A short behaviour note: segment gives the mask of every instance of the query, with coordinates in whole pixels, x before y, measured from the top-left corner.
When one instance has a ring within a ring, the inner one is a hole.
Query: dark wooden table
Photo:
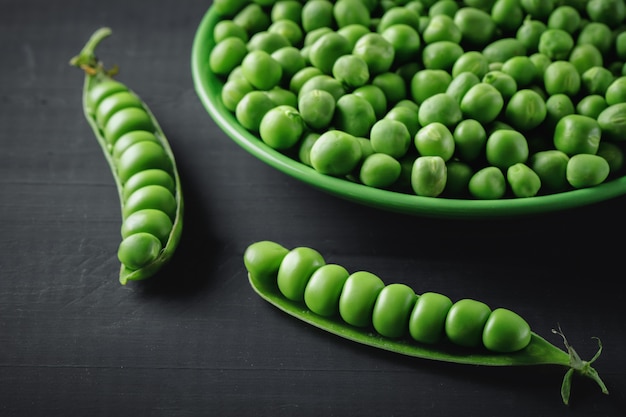
[[[301,183],[260,162],[227,137],[209,117],[194,90],[190,62],[194,34],[211,1],[138,0],[80,1],[3,0],[0,4],[0,322],[0,416],[430,416],[478,415],[493,416],[623,416],[626,412],[626,308],[624,272],[626,197],[591,206],[532,218],[473,221],[430,219],[380,211],[336,198]],[[467,297],[510,308],[525,316],[535,331],[559,345],[561,340],[550,332],[559,323],[584,359],[594,355],[599,337],[606,347],[596,366],[612,393],[605,397],[590,380],[574,378],[571,406],[561,404],[559,389],[564,370],[552,367],[492,368],[447,364],[403,357],[346,341],[288,317],[259,298],[250,288],[242,260],[243,251],[252,241],[271,239],[290,247],[302,245],[316,248],[330,261],[376,273],[387,282],[404,282],[419,291],[440,291],[455,299]],[[183,238],[172,264],[151,280],[122,286],[118,283],[119,203],[111,174],[81,108],[82,73],[67,64],[95,29],[109,25],[114,33],[97,49],[103,61],[121,67],[120,77],[150,105],[168,136],[180,166],[187,208]]]

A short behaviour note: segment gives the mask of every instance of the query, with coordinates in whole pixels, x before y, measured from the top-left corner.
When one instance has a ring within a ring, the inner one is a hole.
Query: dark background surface
[[[227,137],[209,117],[194,90],[190,66],[191,46],[198,25],[210,1],[77,1],[3,0],[0,4],[0,304],[0,416],[245,416],[415,416],[485,415],[490,416],[624,416],[626,411],[624,240],[626,197],[562,213],[520,219],[472,221],[436,220],[384,212],[338,199],[294,180],[255,159]],[[592,336],[601,338],[606,349],[595,365],[612,393],[605,397],[590,380],[574,378],[571,406],[561,404],[559,389],[564,370],[556,367],[492,368],[447,364],[403,357],[340,339],[285,315],[258,297],[249,287],[241,256],[250,243],[268,238],[289,247],[312,246],[332,262],[376,273],[387,282],[405,282],[420,292],[439,291],[454,299],[473,298],[520,312],[537,332],[559,346],[561,341],[549,331],[559,323],[583,358],[594,356],[597,346]],[[119,77],[149,104],[169,138],[181,171],[187,210],[182,240],[172,264],[151,280],[122,286],[118,282],[119,204],[111,173],[83,114],[81,104],[83,73],[67,64],[96,28],[109,25],[114,33],[97,48],[101,59],[122,69]]]

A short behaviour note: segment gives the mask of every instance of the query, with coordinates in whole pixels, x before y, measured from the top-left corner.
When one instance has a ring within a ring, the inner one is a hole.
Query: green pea
[[[282,67],[279,62],[272,57],[271,54],[263,50],[252,50],[246,54],[241,63],[242,72],[247,81],[253,86],[260,90],[268,90],[278,85],[283,75],[282,71]]]
[[[408,328],[409,316],[417,298],[415,293],[408,285],[397,283],[393,283],[385,286],[379,293],[374,305],[372,313],[372,323],[375,330],[383,336],[393,338],[401,337],[405,335]]]
[[[217,14],[226,17],[231,17],[235,15],[241,11],[248,2],[247,0],[214,0],[213,3]]]
[[[475,170],[468,163],[453,159],[446,162],[447,177],[446,181],[446,185],[442,194],[443,196],[451,198],[468,198],[469,194],[469,182]]]
[[[547,25],[543,21],[527,17],[517,31],[515,36],[525,47],[528,53],[532,54],[538,52],[539,39],[540,39],[542,33],[547,29]]]
[[[144,141],[149,141],[160,145],[159,139],[156,137],[155,132],[142,130],[134,130],[123,135],[117,140],[112,149],[111,154],[116,162],[125,150],[132,145],[136,143]]]
[[[505,353],[515,352],[523,349],[530,343],[531,337],[530,325],[519,315],[507,309],[496,308],[489,316],[484,326],[482,337],[483,344],[488,350]]]
[[[590,154],[578,154],[570,157],[567,165],[566,176],[569,184],[575,188],[582,188],[591,187],[602,183],[608,176],[610,172],[610,167],[608,161],[601,156]]]
[[[124,108],[111,115],[107,123],[104,128],[104,136],[107,140],[109,144],[113,146],[120,137],[126,133],[136,130],[154,131],[154,124],[151,117],[144,108],[128,107],[129,108]]]
[[[121,183],[124,184],[133,175],[141,171],[149,169],[161,169],[171,173],[173,168],[172,163],[163,146],[157,143],[149,141],[143,141],[134,144],[127,148],[120,156],[117,167],[117,173]]]
[[[304,134],[303,138],[300,143],[300,146],[298,150],[298,157],[301,162],[308,166],[312,166],[310,159],[310,152],[313,145],[321,135],[320,133],[311,131]]]
[[[96,118],[96,122],[101,126],[105,126],[108,121],[113,114],[122,109],[131,107],[142,108],[143,104],[140,98],[135,94],[129,91],[123,91],[114,93],[103,99],[96,108],[95,116]]]
[[[453,304],[449,297],[442,294],[431,292],[427,292],[418,297],[410,316],[408,325],[410,334],[413,339],[421,343],[433,344],[438,342],[443,338],[444,334],[446,316]]]
[[[602,54],[594,44],[577,44],[572,50],[568,59],[575,67],[581,75],[590,68],[597,67],[603,68],[604,59]]]
[[[515,130],[497,130],[487,137],[486,148],[486,157],[488,162],[492,165],[504,170],[515,163],[522,162],[526,162],[529,154],[528,142],[523,134]]]
[[[285,46],[271,53],[271,57],[281,65],[282,69],[282,77],[279,85],[287,85],[296,73],[306,67],[307,63],[304,57],[301,53],[299,49],[293,46]]]
[[[336,101],[346,94],[345,88],[341,82],[333,77],[326,74],[319,75],[315,75],[303,83],[298,92],[298,96],[300,96],[311,90],[317,89],[327,91],[332,94]]]
[[[559,0],[520,0],[520,4],[525,12],[535,18],[540,20],[547,19],[554,8],[556,3]]]
[[[562,118],[568,115],[576,113],[576,109],[572,100],[569,95],[559,93],[549,96],[545,102],[546,112],[545,122],[544,125],[549,128],[553,129]]]
[[[305,83],[312,78],[319,75],[323,75],[322,71],[318,68],[310,66],[306,66],[293,74],[289,83],[289,90],[295,93],[295,94],[299,94],[300,90]]]
[[[229,80],[224,83],[220,96],[225,107],[231,112],[235,112],[237,105],[246,94],[254,90],[254,87],[244,78],[239,78],[237,79]]]
[[[612,105],[626,102],[626,76],[621,76],[612,81],[606,88],[605,97],[606,101],[609,106]]]
[[[459,8],[459,4],[455,1],[451,0],[436,0],[430,7],[428,11],[429,16],[433,17],[437,15],[443,14],[453,17]]]
[[[144,209],[157,209],[162,211],[168,215],[173,222],[175,218],[177,209],[177,203],[175,198],[171,191],[160,185],[147,185],[138,189],[129,195],[124,203],[122,213],[124,219],[134,212]]]
[[[142,232],[130,235],[121,241],[117,253],[118,258],[125,267],[131,270],[137,270],[155,261],[158,257],[162,249],[162,245],[159,239],[155,236],[149,233]]]
[[[623,61],[626,60],[626,32],[621,32],[616,36],[615,41],[615,51],[618,59]]]
[[[445,328],[446,335],[451,342],[458,345],[466,347],[479,347],[482,343],[482,338],[484,327],[491,313],[490,307],[482,302],[470,299],[463,299],[454,303],[450,308],[446,317]]]
[[[464,119],[456,126],[453,132],[454,146],[455,152],[461,159],[461,160],[470,162],[478,159],[483,154],[487,138],[487,134],[485,129],[481,123],[473,119]]]
[[[579,28],[582,22],[581,14],[573,7],[569,5],[562,5],[555,8],[549,16],[547,23],[548,27],[552,29],[561,29],[573,35]]]
[[[454,14],[454,22],[461,32],[463,41],[475,46],[488,44],[494,39],[497,29],[495,22],[491,18],[490,14],[483,10],[473,7],[462,7]]]
[[[376,121],[376,116],[372,106],[364,97],[351,93],[344,95],[337,100],[333,120],[333,125],[338,129],[355,136],[367,136],[371,128]]]
[[[457,103],[461,103],[462,99],[469,89],[480,82],[480,80],[476,74],[472,72],[462,72],[452,79],[444,92],[454,98]]]
[[[414,144],[419,154],[423,156],[439,156],[445,161],[450,160],[454,154],[455,150],[455,140],[453,135],[447,126],[438,122],[433,122],[420,128],[414,138]]]
[[[474,73],[479,78],[483,78],[489,70],[489,63],[483,54],[478,51],[467,51],[457,58],[452,67],[451,73],[455,80],[460,75],[467,72]]]
[[[444,159],[439,156],[419,156],[414,162],[411,173],[411,186],[416,195],[420,196],[435,197],[441,194],[445,188],[447,177],[447,167]]]
[[[626,16],[626,4],[624,4],[623,0],[590,0],[587,4],[586,9],[587,13],[592,21],[605,23],[608,26],[613,28],[621,24]]]
[[[277,20],[274,20],[270,25],[267,30],[270,33],[280,35],[284,39],[288,41],[289,45],[294,46],[300,46],[303,41],[304,37],[303,31],[297,22],[289,19],[281,19]]]
[[[333,8],[333,3],[327,0],[312,0],[304,3],[303,6],[301,15],[302,27],[305,32],[310,32],[315,29],[327,27],[332,27],[334,23]]]
[[[605,99],[602,95],[592,94],[584,97],[576,104],[576,112],[583,115],[596,119],[602,111],[608,107]]]
[[[412,98],[416,103],[421,105],[425,99],[439,93],[445,93],[452,80],[452,76],[447,71],[438,69],[424,69],[415,73],[410,82],[410,89]]]
[[[304,120],[297,109],[288,105],[280,105],[267,111],[261,121],[259,128],[259,134],[263,142],[274,149],[285,150],[293,147],[300,139],[305,129]]]
[[[235,116],[237,120],[243,127],[252,132],[258,132],[264,115],[271,109],[275,107],[276,103],[269,96],[266,91],[254,90],[246,93],[236,106],[235,112]]]
[[[499,29],[505,33],[514,33],[522,23],[524,18],[524,12],[518,0],[496,0],[491,9],[491,16]]]
[[[176,190],[176,184],[171,174],[165,170],[159,169],[148,169],[136,173],[129,178],[123,186],[122,193],[122,200],[126,201],[131,194],[140,188],[151,185],[158,185],[163,187],[168,190],[171,194],[175,194]]]
[[[209,67],[212,72],[219,76],[227,76],[233,69],[241,64],[243,59],[248,53],[246,42],[239,37],[231,36],[216,43],[209,56]]]
[[[571,96],[578,94],[581,86],[581,78],[575,66],[571,62],[565,61],[553,61],[545,70],[543,79],[546,92],[551,95],[562,93]]]
[[[244,253],[244,264],[252,280],[261,283],[268,284],[275,281],[279,268],[284,258],[290,250],[281,245],[272,241],[261,241],[255,242],[247,247]]]
[[[364,159],[359,172],[359,178],[362,183],[368,186],[378,188],[388,188],[397,181],[401,174],[401,165],[399,161],[390,155],[383,153],[372,153]]]
[[[383,153],[396,158],[402,157],[408,150],[411,143],[411,137],[408,128],[402,122],[388,118],[384,118],[377,121],[372,127],[370,133],[370,139],[374,152]]]
[[[516,92],[510,99],[505,109],[506,120],[515,128],[519,130],[531,130],[540,125],[545,120],[547,113],[546,105],[542,97],[532,89],[523,89]]]
[[[334,97],[328,91],[315,89],[307,92],[300,96],[298,103],[298,109],[305,124],[309,127],[315,130],[320,130],[329,126],[333,118],[336,103]]]
[[[602,137],[609,140],[620,141],[625,141],[626,139],[626,114],[626,103],[617,103],[609,106],[598,115],[597,120],[602,132]]]
[[[333,31],[325,34],[315,41],[311,47],[309,54],[309,59],[312,65],[318,68],[325,74],[332,74],[333,66],[338,58],[351,53],[350,45],[347,39],[336,32]]]
[[[419,22],[420,14],[413,10],[404,6],[393,5],[392,7],[384,11],[375,29],[380,33],[384,32],[388,28],[396,24],[405,24],[417,30],[419,26]]]
[[[305,247],[297,247],[288,252],[284,257],[277,272],[277,282],[279,291],[288,299],[295,301],[300,301],[304,300],[304,293],[308,282],[313,273],[326,263],[323,257],[318,251]]]
[[[541,187],[541,180],[537,173],[536,173],[529,167],[523,163],[517,163],[507,168],[506,178],[513,193],[516,197],[521,198],[533,197],[538,193]]]
[[[360,161],[362,156],[360,144],[356,137],[348,133],[337,130],[330,130],[325,132],[316,140],[311,149],[309,158],[312,166],[318,172],[329,175],[339,176],[346,175],[352,171]]]
[[[271,8],[270,17],[272,21],[286,20],[290,20],[300,25],[301,20],[303,5],[300,1],[296,0],[277,0]]]
[[[487,58],[490,63],[502,63],[514,56],[522,56],[527,54],[526,48],[522,42],[516,38],[510,37],[504,37],[493,41],[484,47],[482,50],[483,55]]]
[[[444,14],[440,14],[431,17],[422,33],[422,38],[425,43],[428,44],[440,41],[448,41],[459,44],[463,36],[461,31],[454,21],[452,17]]]
[[[515,79],[517,85],[522,88],[527,87],[534,83],[538,77],[538,71],[531,59],[527,56],[516,56],[510,58],[502,64],[501,72],[509,75]]]
[[[334,19],[338,27],[344,27],[351,24],[360,24],[369,27],[371,22],[370,10],[368,8],[366,4],[358,0],[337,0],[334,6],[333,11]]]
[[[566,167],[570,157],[565,153],[555,149],[548,149],[550,150],[541,151],[534,153],[530,159],[529,164],[530,168],[539,176],[542,188],[547,191],[556,192],[564,191],[568,186],[566,175]]]
[[[421,104],[418,111],[418,115],[419,121],[422,126],[437,122],[452,128],[459,122],[462,120],[463,116],[460,104],[453,97],[445,93],[439,93],[425,99]]]
[[[364,85],[369,81],[370,77],[369,68],[366,62],[361,58],[352,54],[348,54],[337,58],[332,67],[332,76],[341,82],[348,88],[356,88]]]
[[[382,90],[385,96],[387,105],[392,106],[401,101],[407,99],[407,87],[405,81],[399,74],[392,72],[385,72],[375,76],[372,81],[372,85],[377,87]],[[381,108],[378,114],[382,114],[388,108],[383,109]]]
[[[388,102],[387,97],[385,93],[382,88],[377,85],[371,84],[367,84],[353,90],[351,94],[364,98],[372,107],[377,120],[381,118],[387,110],[388,106]]]
[[[90,109],[94,110],[98,108],[101,102],[107,97],[113,94],[120,92],[125,92],[129,89],[122,83],[116,80],[110,79],[106,79],[103,81],[101,81],[94,85],[86,94],[86,100],[88,105]]]
[[[338,314],[339,298],[344,285],[350,273],[343,266],[335,264],[325,264],[316,269],[311,276],[306,285],[304,293],[304,301],[307,307],[313,312],[322,316],[330,317]]]
[[[351,24],[344,26],[337,29],[337,33],[338,33],[348,40],[350,46],[350,50],[353,49],[358,39],[362,36],[370,32],[369,27],[359,24]]]
[[[465,117],[474,119],[482,123],[489,123],[496,119],[502,110],[504,105],[504,98],[498,89],[491,84],[481,82],[471,87],[463,97],[460,103],[460,109]]]
[[[404,124],[407,129],[408,129],[410,138],[414,138],[415,135],[420,127],[419,120],[418,111],[404,106],[396,105],[387,112],[384,116],[385,119],[388,119],[398,121]]]
[[[279,86],[277,86],[265,92],[273,102],[274,102],[276,106],[283,106],[297,107],[298,103],[298,99],[296,94],[289,90],[283,88]]]
[[[169,216],[161,210],[155,209],[143,209],[135,212],[126,217],[122,223],[121,230],[122,238],[125,239],[134,234],[143,232],[151,234],[158,238],[162,246],[166,245],[173,226],[172,222]]]
[[[574,46],[574,40],[571,34],[561,29],[555,29],[549,28],[541,34],[539,41],[538,51],[546,55],[553,60],[563,60],[568,58]]]
[[[610,173],[612,174],[620,171],[624,165],[624,152],[620,146],[615,143],[606,141],[601,141],[598,148],[596,155],[603,157],[608,162],[610,169]]]
[[[508,101],[518,89],[517,81],[510,75],[503,72],[499,70],[491,70],[483,77],[482,82],[491,85],[497,89],[500,93],[504,101]]]
[[[494,166],[487,166],[474,173],[470,179],[468,186],[471,195],[475,198],[483,200],[490,200],[502,198],[505,194],[506,190],[506,181],[502,170]]]
[[[451,71],[456,61],[463,56],[464,52],[463,48],[457,43],[449,41],[438,41],[425,45],[422,51],[422,61],[426,69],[435,69]]]
[[[595,22],[591,21],[582,27],[579,33],[576,41],[578,45],[587,44],[593,44],[603,55],[610,51],[612,40],[612,32],[608,25],[601,22]]]
[[[379,277],[369,272],[363,271],[358,271],[351,274],[345,282],[339,300],[339,312],[342,319],[349,324],[358,327],[365,327],[371,325],[373,308],[378,295],[385,285]]]
[[[395,50],[392,44],[380,34],[372,32],[364,35],[357,41],[352,51],[353,54],[362,58],[369,65],[370,74],[375,75],[389,71],[395,59]]]
[[[225,19],[217,22],[214,27],[213,33],[213,37],[216,44],[229,37],[235,37],[239,38],[245,42],[249,40],[248,34],[244,28],[238,25],[233,21],[229,19]]]
[[[545,71],[552,61],[549,57],[544,54],[538,52],[530,55],[529,57],[535,66],[537,70],[537,80],[539,84],[542,84],[544,77]]]
[[[582,73],[581,78],[581,85],[583,88],[585,93],[589,95],[595,95],[595,94],[603,96],[606,94],[607,100],[607,105],[609,100],[608,97],[614,93],[609,93],[609,89],[614,81],[614,77],[610,70],[601,66],[593,66]],[[618,93],[614,89],[613,92]]]
[[[564,116],[557,124],[554,133],[554,145],[556,149],[561,151],[570,156],[575,154],[584,153],[595,154],[598,148],[602,133],[600,124],[595,120],[587,116],[575,114]]]
[[[231,19],[239,26],[244,28],[249,36],[267,29],[271,23],[270,16],[265,11],[261,5],[256,3],[250,3],[237,12]],[[241,1],[237,0],[237,4]]]

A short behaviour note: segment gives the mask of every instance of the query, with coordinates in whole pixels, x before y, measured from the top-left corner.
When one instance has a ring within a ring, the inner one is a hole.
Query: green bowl
[[[390,211],[427,217],[464,219],[525,216],[571,209],[611,199],[626,193],[626,177],[621,177],[594,187],[535,197],[492,200],[453,199],[418,196],[374,188],[339,178],[320,174],[310,167],[269,147],[239,124],[233,113],[224,107],[220,98],[223,81],[210,71],[208,63],[210,53],[215,44],[213,37],[213,29],[220,17],[211,6],[203,17],[195,35],[192,48],[191,66],[195,89],[202,103],[212,118],[230,138],[248,152],[260,160],[285,174],[330,194],[359,204]]]

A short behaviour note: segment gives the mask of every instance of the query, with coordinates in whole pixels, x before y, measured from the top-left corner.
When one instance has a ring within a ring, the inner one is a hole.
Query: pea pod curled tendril
[[[83,70],[85,74],[82,97],[84,114],[100,145],[113,174],[120,200],[122,219],[121,240],[117,255],[121,263],[119,281],[124,285],[129,281],[143,280],[154,275],[173,257],[181,237],[183,220],[183,201],[180,179],[172,150],[164,133],[154,115],[146,104],[124,84],[112,78],[119,72],[117,66],[107,70],[95,54],[96,45],[111,34],[110,28],[104,27],[94,32],[79,54],[70,60],[70,64]]]
[[[529,341],[522,349],[508,352],[499,352],[489,351],[485,346],[472,348],[452,345],[445,338],[436,343],[419,343],[407,334],[401,337],[386,337],[377,332],[372,325],[371,316],[369,325],[363,327],[348,324],[339,312],[319,314],[314,312],[315,308],[307,303],[306,298],[298,297],[298,292],[306,294],[308,283],[313,281],[314,272],[321,270],[323,265],[337,265],[324,263],[323,259],[311,255],[310,247],[299,264],[293,261],[293,257],[288,261],[289,265],[281,270],[283,262],[291,251],[272,241],[260,241],[249,245],[244,254],[244,264],[247,270],[249,282],[253,290],[263,299],[284,312],[316,327],[346,339],[369,346],[417,358],[462,364],[489,366],[510,366],[555,365],[568,368],[561,387],[561,394],[564,404],[569,404],[572,379],[575,373],[590,378],[596,382],[604,394],[608,394],[608,390],[598,373],[591,365],[601,355],[602,345],[598,338],[599,349],[590,361],[584,361],[567,341],[560,327],[552,332],[563,338],[566,350],[557,347],[535,332],[531,331]],[[330,298],[336,302],[348,285],[346,280],[331,292],[330,279],[324,283],[324,291],[328,294],[324,300],[317,299],[318,304],[324,304],[327,310]],[[321,286],[319,279],[315,284],[318,297]],[[298,275],[291,280],[289,275]],[[415,301],[421,296],[416,294]],[[296,248],[303,254],[302,248]],[[360,271],[352,275],[364,273]]]

